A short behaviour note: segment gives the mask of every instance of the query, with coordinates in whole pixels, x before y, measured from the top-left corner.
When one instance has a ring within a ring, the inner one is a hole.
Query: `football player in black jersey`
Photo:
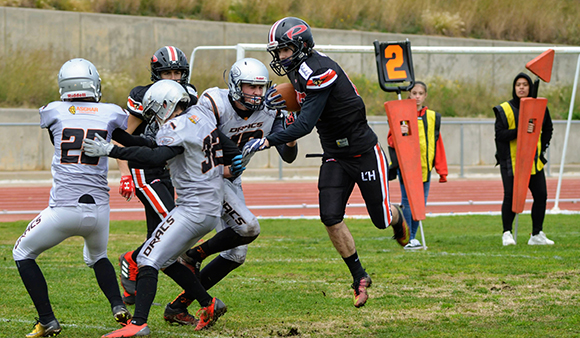
[[[175,207],[174,196],[174,190],[169,173],[164,166],[145,166],[141,163],[129,162],[119,160],[118,164],[122,175],[119,193],[129,201],[135,194],[143,204],[145,209],[147,228],[147,238],[149,238],[159,223]],[[178,48],[171,46],[165,46],[154,52],[150,62],[152,83],[145,86],[138,86],[132,89],[129,95],[127,105],[129,113],[127,132],[134,135],[144,135],[154,140],[158,128],[156,123],[147,123],[143,115],[143,98],[148,89],[156,82],[163,79],[168,79],[177,81],[185,88],[190,97],[189,106],[196,104],[198,99],[196,88],[187,82],[189,71],[189,65],[185,54]],[[135,300],[135,288],[138,269],[135,262],[139,249],[122,254],[119,259],[121,270],[121,281],[124,291],[122,296],[125,304],[133,304]]]
[[[309,25],[302,19],[287,17],[275,22],[269,31],[267,48],[274,60],[269,65],[278,76],[286,75],[294,87],[302,110],[293,124],[283,131],[272,134],[264,138],[251,140],[244,148],[244,156],[250,156],[256,151],[295,140],[310,133],[316,126],[324,153],[318,179],[320,214],[321,221],[325,224],[331,241],[347,265],[353,277],[354,307],[362,307],[368,298],[367,289],[371,284],[371,279],[360,262],[353,237],[343,220],[347,202],[356,183],[359,187],[373,224],[381,230],[391,225],[394,231],[394,238],[403,246],[408,243],[410,234],[399,207],[391,204],[389,200],[387,170],[387,160],[375,134],[367,123],[365,106],[354,85],[340,66],[327,56],[314,50],[314,42]],[[273,108],[284,109],[285,103],[272,88],[266,95],[266,105]]]

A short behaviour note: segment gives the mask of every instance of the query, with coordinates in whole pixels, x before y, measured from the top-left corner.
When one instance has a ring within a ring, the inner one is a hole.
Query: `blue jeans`
[[[403,214],[407,223],[410,227],[410,239],[415,239],[416,234],[419,226],[419,221],[413,220],[408,198],[401,174],[399,169],[398,171],[398,175],[400,186],[402,198],[401,202]],[[427,202],[427,198],[429,193],[430,185],[430,172],[426,182],[423,182],[424,193],[425,205]]]

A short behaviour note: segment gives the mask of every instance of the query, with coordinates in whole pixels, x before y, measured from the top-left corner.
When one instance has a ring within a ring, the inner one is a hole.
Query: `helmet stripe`
[[[275,41],[275,33],[279,24],[286,18],[282,19],[281,19],[274,23],[270,30],[268,38],[268,41],[269,43]]]
[[[166,46],[167,51],[168,49],[168,53],[170,60],[168,61],[177,61],[177,53],[175,49],[175,47],[171,46]]]

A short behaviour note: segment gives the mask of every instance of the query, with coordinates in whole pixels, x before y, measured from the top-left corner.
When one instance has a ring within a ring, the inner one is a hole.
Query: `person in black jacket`
[[[326,229],[333,244],[346,263],[353,277],[354,307],[362,307],[368,299],[367,288],[371,286],[371,279],[360,262],[353,237],[343,220],[347,202],[355,184],[359,187],[373,224],[380,230],[392,225],[395,239],[403,246],[409,242],[410,233],[400,208],[390,203],[388,191],[387,166],[388,162],[375,134],[367,122],[364,102],[345,72],[335,61],[313,49],[314,43],[310,27],[302,19],[287,17],[275,22],[269,31],[267,48],[274,60],[269,65],[278,76],[287,75],[294,88],[302,110],[293,124],[283,131],[271,134],[264,138],[251,140],[244,146],[243,153],[246,158],[259,150],[293,141],[306,135],[316,126],[324,153],[318,180],[320,212],[321,221],[326,225]],[[271,108],[285,109],[285,103],[273,88],[266,93],[266,105]]]
[[[495,130],[496,155],[500,169],[504,190],[504,194],[502,206],[502,214],[503,232],[502,241],[504,246],[516,244],[511,231],[515,214],[512,210],[514,173],[517,144],[517,133],[518,121],[520,102],[521,98],[530,97],[533,87],[532,79],[524,73],[519,73],[515,78],[513,84],[512,99],[493,108],[496,117]],[[529,187],[534,201],[532,205],[531,215],[533,227],[531,236],[528,242],[529,245],[551,245],[555,242],[548,239],[543,231],[543,223],[546,211],[547,193],[546,179],[543,168],[547,161],[544,155],[549,145],[553,131],[552,122],[548,108],[546,108],[540,136],[529,183]],[[531,123],[526,126],[531,132],[535,126]]]

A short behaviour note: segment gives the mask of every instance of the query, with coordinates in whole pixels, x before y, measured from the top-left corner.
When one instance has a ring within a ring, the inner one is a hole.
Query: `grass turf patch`
[[[510,337],[550,336],[573,337],[580,335],[578,257],[580,253],[578,215],[546,215],[545,233],[557,243],[552,246],[527,246],[531,225],[529,217],[520,217],[518,246],[501,246],[501,222],[499,216],[457,216],[428,218],[424,223],[428,250],[406,252],[391,238],[392,230],[378,230],[367,220],[346,220],[356,242],[360,258],[373,280],[368,304],[360,310],[352,307],[351,275],[328,239],[323,225],[317,220],[261,220],[262,234],[249,248],[247,262],[210,290],[210,294],[223,300],[228,306],[228,311],[209,332],[195,333],[192,327],[171,326],[162,321],[163,308],[181,291],[167,276],[160,276],[158,292],[149,317],[149,324],[154,337],[291,337],[382,337],[395,336],[422,337]],[[98,288],[93,272],[85,266],[82,257],[83,238],[71,238],[41,255],[37,260],[46,277],[55,314],[63,326],[63,337],[98,336],[117,328],[106,300]],[[1,223],[0,258],[2,300],[0,307],[0,319],[5,337],[22,336],[31,331],[36,312],[19,276],[11,255],[12,246],[25,227],[27,222]],[[118,271],[117,259],[120,254],[137,246],[144,238],[145,222],[116,222],[111,222],[109,256]],[[190,310],[193,314],[199,307],[195,301]]]

